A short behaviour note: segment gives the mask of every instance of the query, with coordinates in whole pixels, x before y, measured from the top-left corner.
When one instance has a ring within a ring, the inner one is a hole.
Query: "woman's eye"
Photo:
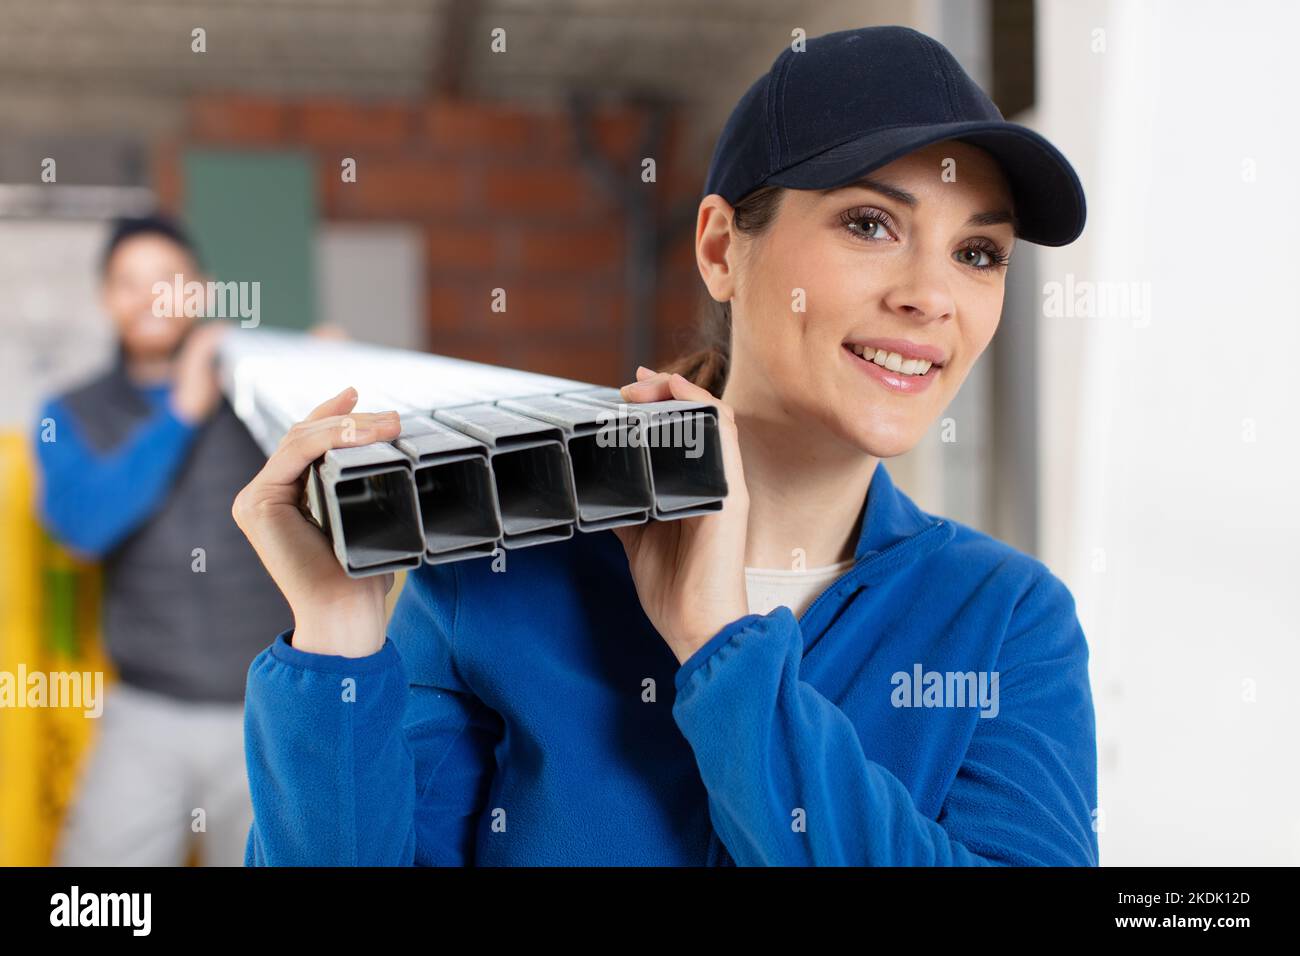
[[[984,270],[1004,266],[1008,260],[1005,256],[993,250],[975,246],[960,249],[954,254],[954,258],[961,263],[980,270]]]
[[[887,234],[883,224],[879,220],[867,219],[865,220],[859,220],[853,224],[852,229],[864,238],[873,239],[877,239],[884,238]]]
[[[841,225],[854,237],[865,241],[879,241],[892,239],[891,221],[887,214],[882,211],[864,207],[864,208],[843,211],[840,216]]]
[[[849,218],[845,225],[847,229],[857,237],[868,240],[882,240],[890,238],[888,228],[884,221],[878,218],[869,216],[857,216]]]

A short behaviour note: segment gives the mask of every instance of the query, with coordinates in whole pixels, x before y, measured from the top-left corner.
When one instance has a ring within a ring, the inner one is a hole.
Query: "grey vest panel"
[[[292,624],[291,611],[231,516],[232,499],[263,465],[265,458],[225,400],[197,435],[164,501],[148,520],[104,558],[104,636],[107,652],[125,683],[186,700],[237,702],[242,700],[248,666],[254,657]],[[135,389],[120,363],[112,372],[63,398],[88,444],[99,453],[116,447],[151,410],[148,400]],[[196,548],[203,548],[206,571],[194,572]]]

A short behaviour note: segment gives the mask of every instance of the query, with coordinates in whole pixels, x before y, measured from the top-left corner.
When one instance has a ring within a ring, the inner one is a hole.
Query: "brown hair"
[[[718,302],[706,296],[707,302],[698,332],[696,350],[678,358],[668,365],[665,370],[678,373],[693,383],[720,397],[728,377],[731,353],[731,311],[729,302]],[[765,231],[774,219],[785,191],[783,187],[763,186],[743,197],[734,207],[733,224],[738,232],[755,237]]]

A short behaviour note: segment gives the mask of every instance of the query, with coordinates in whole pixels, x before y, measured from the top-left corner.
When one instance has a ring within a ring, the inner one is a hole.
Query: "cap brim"
[[[1003,121],[972,121],[952,123],[882,129],[822,152],[769,176],[763,183],[799,189],[828,189],[843,186],[917,149],[940,141],[957,139],[984,149],[998,161],[1006,176],[1016,205],[1017,237],[1044,246],[1063,246],[1073,241],[1083,232],[1086,216],[1084,190],[1071,164],[1046,138],[1026,127]]]

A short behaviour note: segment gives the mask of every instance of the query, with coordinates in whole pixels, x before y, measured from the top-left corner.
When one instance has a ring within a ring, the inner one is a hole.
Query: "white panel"
[[[1299,765],[1295,759],[1300,703],[1292,677],[1300,671],[1300,603],[1294,542],[1300,534],[1300,446],[1296,442],[1300,387],[1288,360],[1300,350],[1300,313],[1294,293],[1294,226],[1300,206],[1294,159],[1300,152],[1300,125],[1278,120],[1292,79],[1300,8],[1276,3],[1053,3],[1040,4],[1041,115],[1046,131],[1078,164],[1088,192],[1089,222],[1085,242],[1043,255],[1043,282],[1090,282],[1095,293],[1135,281],[1140,294],[1127,311],[1090,309],[1043,318],[1042,348],[1045,557],[1075,593],[1091,648],[1100,755],[1101,856],[1105,865],[1300,864]]]
[[[318,298],[321,323],[341,327],[357,340],[396,348],[421,349],[426,347],[425,265],[423,236],[416,227],[399,224],[336,224],[323,224],[317,236],[317,266]]]

